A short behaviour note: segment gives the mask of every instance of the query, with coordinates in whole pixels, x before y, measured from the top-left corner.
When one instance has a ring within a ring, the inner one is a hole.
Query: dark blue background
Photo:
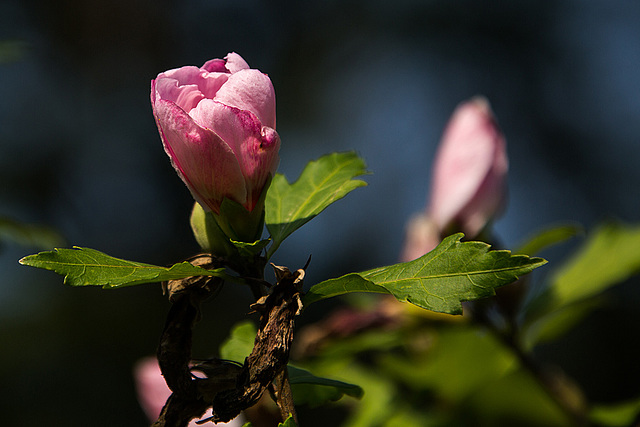
[[[198,251],[187,224],[192,199],[168,162],[155,127],[149,101],[149,81],[164,70],[238,52],[253,66],[269,74],[277,92],[278,131],[282,139],[280,171],[293,180],[307,161],[334,150],[355,150],[367,160],[369,186],[354,192],[290,237],[273,260],[297,269],[313,254],[308,282],[396,261],[401,248],[405,221],[426,205],[431,161],[445,123],[457,104],[479,93],[488,97],[508,141],[510,201],[504,217],[495,224],[496,234],[507,247],[513,247],[533,231],[551,223],[572,220],[590,228],[610,216],[630,222],[640,222],[639,173],[640,143],[640,3],[633,1],[421,1],[288,1],[4,0],[0,3],[0,40],[19,40],[24,48],[17,60],[0,64],[0,215],[53,226],[73,245],[93,247],[118,257],[169,265]],[[145,419],[136,405],[130,371],[136,359],[154,352],[168,306],[156,284],[117,291],[67,288],[55,274],[17,265],[17,259],[36,250],[8,244],[0,251],[0,397],[0,417],[11,425],[142,425]],[[613,398],[628,371],[594,371],[578,354],[632,341],[627,323],[638,293],[630,285],[619,290],[620,318],[595,321],[568,341],[581,347],[571,352],[559,344],[545,353],[583,380],[591,396]],[[197,329],[196,357],[212,354],[231,323],[241,317],[250,298],[245,290],[225,289],[220,298],[207,304],[204,323]],[[614,351],[611,365],[631,355]],[[323,315],[317,308],[308,317]]]

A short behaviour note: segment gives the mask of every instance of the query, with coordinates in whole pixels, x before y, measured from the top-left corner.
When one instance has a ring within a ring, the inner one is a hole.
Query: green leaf
[[[597,298],[590,298],[557,309],[546,314],[538,321],[526,324],[525,331],[522,335],[524,348],[530,350],[538,344],[550,342],[559,338],[578,324],[591,312],[596,308],[602,305],[601,299]]]
[[[297,425],[294,420],[292,415],[291,415],[282,423],[280,423],[279,422],[278,427],[297,427]]]
[[[468,425],[469,418],[473,421],[472,425],[491,426],[528,426],[565,427],[575,425],[559,407],[530,372],[523,369],[517,369],[506,373],[505,375],[486,382],[470,396],[465,399],[464,406],[459,410],[457,415],[468,415],[467,423],[461,425]]]
[[[24,246],[30,246],[45,249],[57,246],[63,244],[63,238],[54,230],[45,226],[30,224],[26,224],[4,217],[0,217],[0,242],[8,241],[12,241]]]
[[[312,286],[303,299],[303,304],[307,305],[319,300],[351,292],[373,292],[393,294],[399,301],[406,301],[429,310],[452,314],[460,314],[462,310],[461,302],[474,300],[494,295],[494,289],[512,282],[519,277],[546,263],[543,258],[531,258],[525,255],[513,255],[508,251],[503,250],[489,251],[490,245],[482,242],[461,242],[462,232],[446,238],[432,251],[413,261],[378,268],[364,272],[348,274],[339,278],[331,279]]]
[[[364,161],[353,152],[335,153],[326,155],[315,161],[309,162],[296,182],[290,185],[284,175],[278,174],[274,177],[267,193],[265,204],[265,221],[273,242],[267,254],[267,258],[271,257],[286,237],[316,216],[332,203],[342,198],[356,188],[367,185],[364,181],[352,178],[366,174],[366,167]]]
[[[414,350],[406,355],[400,352],[383,352],[378,359],[382,371],[401,381],[412,390],[433,392],[450,402],[459,402],[487,383],[512,371],[518,367],[517,359],[493,334],[480,328],[464,325],[460,325],[456,327],[442,328],[427,332],[422,330],[422,335],[414,334],[413,340],[421,339],[431,343],[427,350]]]
[[[237,248],[239,254],[243,257],[252,258],[259,255],[262,251],[268,244],[271,241],[268,239],[262,239],[264,240],[259,240],[252,243],[240,242],[232,240],[231,239],[231,243]]]
[[[318,377],[306,370],[288,364],[288,372],[294,398],[296,404],[307,404],[314,407],[333,401],[339,400],[345,394],[353,397],[360,398],[363,392],[359,386],[335,380]],[[244,363],[245,359],[252,351],[257,330],[252,321],[241,321],[232,328],[230,335],[222,344],[219,350],[220,356],[223,359]]]
[[[601,404],[593,406],[590,412],[589,417],[592,422],[598,425],[605,426],[620,427],[631,426],[634,421],[640,412],[640,397],[626,402],[605,405]]]
[[[640,226],[628,226],[617,223],[607,223],[596,230],[566,264],[552,275],[549,287],[530,302],[525,309],[525,334],[539,334],[540,330],[550,328],[543,323],[554,322],[558,312],[566,310],[572,305],[581,304],[582,308],[589,307],[593,308],[598,304],[582,305],[582,303],[597,296],[606,290],[640,271]],[[531,344],[535,342],[535,336],[529,336],[524,339]],[[582,316],[587,314],[588,310],[579,310]],[[561,334],[554,334],[555,338]]]
[[[542,250],[571,238],[582,232],[582,228],[580,226],[573,224],[565,224],[563,225],[555,226],[543,230],[531,237],[522,245],[517,249],[512,252],[516,254],[525,254],[532,255],[537,254]]]
[[[288,365],[288,372],[294,398],[295,404],[300,405],[305,404],[314,407],[320,406],[330,402],[339,400],[345,395],[357,398],[361,398],[363,394],[362,388],[356,385],[344,382],[316,376],[304,369],[292,365]]]
[[[348,402],[352,408],[348,417],[341,426],[347,427],[368,427],[381,425],[395,413],[396,407],[395,397],[402,395],[404,391],[400,391],[395,385],[393,381],[376,369],[352,363],[345,365],[336,360],[328,360],[329,365],[336,365],[332,366],[319,367],[323,375],[339,375],[348,381],[360,384],[364,390],[363,398],[354,405],[352,400]]]
[[[552,277],[551,282],[552,305],[559,307],[591,297],[620,282],[640,271],[640,226],[630,227],[615,223],[609,223],[597,229],[580,250],[571,258],[567,264]]]
[[[212,276],[227,277],[223,269],[208,270],[194,266],[187,262],[178,263],[168,268],[124,260],[112,257],[96,250],[87,248],[74,247],[73,249],[57,249],[40,253],[22,258],[19,262],[24,265],[50,270],[64,276],[64,283],[73,286],[101,286],[105,288],[115,288],[163,281],[180,279],[193,276]]]
[[[257,329],[253,322],[247,320],[238,323],[232,328],[229,336],[221,345],[219,350],[220,356],[223,359],[234,361],[240,363],[244,363],[246,357],[249,356],[253,349],[255,338],[257,333]]]

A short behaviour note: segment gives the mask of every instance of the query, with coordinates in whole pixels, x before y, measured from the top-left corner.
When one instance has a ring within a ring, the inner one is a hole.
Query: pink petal
[[[268,176],[275,173],[279,161],[278,152],[281,140],[275,130],[261,125],[260,121],[250,112],[228,106],[213,100],[205,99],[190,113],[196,123],[211,130],[229,145],[234,152],[239,162],[242,173],[246,181],[247,196],[245,206],[248,210],[252,210],[261,193]]]
[[[209,72],[214,72],[229,73],[229,71],[226,67],[226,61],[222,59],[214,59],[207,61],[201,68]]]
[[[153,110],[165,149],[170,158],[175,169],[187,185],[195,199],[206,209],[219,213],[219,206],[224,196],[243,204],[247,203],[247,191],[244,178],[233,149],[215,133],[198,125],[188,114],[174,103],[156,99],[153,105]]]
[[[215,99],[224,104],[244,110],[248,110],[255,114],[263,125],[275,129],[276,120],[275,101],[275,93],[271,82],[268,76],[257,70],[249,69],[243,69],[229,76],[228,80],[220,89],[217,93]]]
[[[193,66],[187,66],[159,74],[156,80],[156,88],[159,98],[176,103],[180,107],[187,112],[194,108],[201,99],[206,98],[213,98],[221,87],[227,80],[229,75],[225,73],[211,73]]]
[[[259,199],[265,184],[268,177],[274,175],[279,163],[279,159],[280,137],[274,129],[264,126],[261,128],[261,136],[259,141],[255,140],[248,144],[242,144],[241,167],[247,181],[247,198],[249,205],[246,207],[251,211]]]
[[[171,393],[165,382],[160,370],[157,359],[150,357],[142,360],[137,363],[134,369],[134,375],[140,404],[149,420],[154,421],[158,418],[163,407]]]
[[[249,69],[250,67],[244,59],[238,54],[234,52],[230,52],[225,58],[226,62],[226,68],[229,72],[234,73],[244,69]]]
[[[499,214],[504,207],[507,192],[506,183],[506,176],[508,168],[508,159],[504,147],[496,147],[495,157],[493,166],[478,189],[477,193],[458,214],[458,220],[462,228],[468,235],[473,236],[479,234],[489,220]]]
[[[495,199],[502,199],[503,195],[495,181],[500,182],[504,180],[507,166],[506,155],[506,144],[502,135],[496,125],[487,100],[477,98],[459,106],[454,113],[446,129],[436,158],[432,181],[432,189],[429,207],[429,215],[442,231],[455,220],[459,220],[470,228],[461,230],[470,235],[478,232],[495,212]],[[486,199],[486,202],[470,204],[472,200]],[[481,206],[481,210],[473,211]]]

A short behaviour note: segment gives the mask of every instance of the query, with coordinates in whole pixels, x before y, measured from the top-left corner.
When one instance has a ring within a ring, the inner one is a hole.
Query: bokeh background
[[[332,151],[355,150],[367,160],[369,187],[359,189],[299,230],[283,245],[273,261],[298,269],[313,253],[308,282],[396,261],[401,248],[406,220],[426,206],[432,157],[446,121],[457,104],[480,93],[489,99],[508,142],[510,200],[504,216],[495,223],[496,234],[506,247],[513,247],[536,230],[553,223],[575,221],[588,229],[608,218],[640,223],[640,75],[640,2],[631,1],[564,0],[552,2],[381,0],[318,1],[164,0],[0,0],[0,216],[54,227],[70,245],[93,247],[114,256],[163,265],[186,258],[199,250],[187,226],[192,199],[165,156],[149,106],[149,82],[161,71],[239,52],[251,66],[269,74],[277,92],[278,131],[282,139],[280,171],[293,180],[307,161]],[[136,401],[131,369],[139,358],[153,354],[169,306],[157,284],[112,291],[68,288],[56,274],[20,266],[16,260],[40,249],[5,241],[0,249],[0,421],[6,426],[138,426],[147,423]],[[589,396],[605,402],[640,393],[640,374],[627,368],[640,357],[637,306],[640,296],[636,282],[629,281],[611,292],[610,305],[599,310],[565,340],[542,349],[540,357],[555,362],[581,382]],[[227,287],[219,298],[206,304],[203,323],[197,329],[194,353],[201,358],[214,353],[230,325],[242,317],[250,298],[247,291]],[[552,264],[573,246],[569,244],[547,254]],[[322,316],[329,305],[309,311],[308,320]]]

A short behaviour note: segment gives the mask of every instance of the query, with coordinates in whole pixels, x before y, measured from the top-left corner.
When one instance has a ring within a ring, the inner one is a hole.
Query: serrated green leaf
[[[286,237],[316,216],[332,203],[342,198],[356,188],[367,185],[366,182],[353,178],[366,174],[366,167],[364,161],[353,152],[333,153],[322,157],[315,161],[309,162],[296,182],[289,184],[283,174],[276,174],[272,181],[267,194],[265,204],[265,221],[273,242],[266,257],[270,258]]]
[[[101,286],[105,288],[116,288],[146,283],[151,283],[169,280],[175,280],[193,276],[212,276],[227,277],[223,269],[208,270],[194,266],[187,262],[178,263],[170,267],[162,267],[115,258],[93,249],[74,247],[71,249],[57,249],[32,255],[22,258],[19,262],[24,265],[50,270],[64,276],[64,283],[73,286]]]
[[[566,224],[547,228],[537,233],[529,239],[516,250],[513,251],[514,254],[522,254],[533,255],[537,254],[542,250],[571,238],[582,232],[582,228],[580,226],[573,224]]]
[[[494,295],[494,289],[514,281],[519,277],[546,263],[543,258],[531,258],[525,255],[513,255],[508,251],[503,250],[489,251],[490,245],[482,242],[461,242],[462,232],[444,239],[434,250],[415,260],[358,273],[353,273],[334,279],[330,279],[312,286],[303,299],[303,304],[307,305],[319,300],[351,292],[373,292],[393,294],[399,301],[407,301],[428,310],[452,314],[460,314],[462,310],[461,302],[474,300]]]

